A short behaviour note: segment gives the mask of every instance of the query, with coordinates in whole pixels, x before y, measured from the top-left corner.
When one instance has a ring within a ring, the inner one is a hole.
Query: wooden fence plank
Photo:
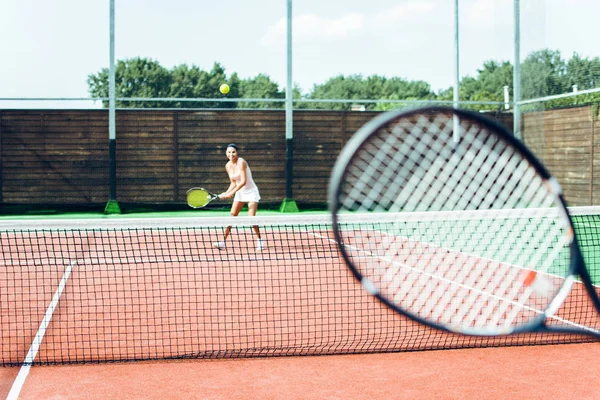
[[[186,190],[193,186],[206,186],[216,191],[225,190],[228,184],[224,166],[227,161],[225,151],[228,143],[235,142],[240,146],[240,155],[248,160],[260,189],[263,202],[277,205],[285,196],[285,161],[286,147],[284,110],[117,110],[117,148],[117,200],[124,203],[184,206]],[[108,170],[108,111],[104,110],[0,110],[0,204],[54,205],[105,204],[109,193]],[[589,106],[524,114],[523,122],[525,141],[561,181],[571,205],[586,205],[600,202],[600,131]],[[295,200],[307,204],[322,205],[326,203],[330,172],[340,151],[353,134],[379,112],[295,110],[294,115],[293,191]],[[512,128],[512,114],[490,114]]]

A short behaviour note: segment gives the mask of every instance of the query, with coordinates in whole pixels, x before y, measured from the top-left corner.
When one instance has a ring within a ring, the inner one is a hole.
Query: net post
[[[280,207],[280,212],[297,212],[299,211],[294,199],[293,198],[292,188],[293,172],[293,139],[289,137],[286,141],[286,166],[285,170],[286,180],[286,184],[285,197]]]
[[[284,198],[281,205],[280,206],[279,211],[282,213],[292,213],[299,212],[299,210],[296,203],[294,199],[292,199]]]
[[[115,200],[109,200],[106,205],[105,207],[104,214],[120,214],[121,212],[120,207],[117,201]]]
[[[104,214],[120,214],[120,208],[118,204],[116,193],[117,186],[116,177],[116,141],[113,137],[109,141],[109,199],[105,208]],[[109,120],[112,120],[114,125],[114,116]]]

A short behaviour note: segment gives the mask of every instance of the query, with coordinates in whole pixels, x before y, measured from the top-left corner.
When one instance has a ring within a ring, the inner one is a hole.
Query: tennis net
[[[530,334],[505,337],[479,337],[450,334],[428,328],[392,312],[364,291],[345,266],[332,235],[330,217],[326,215],[285,215],[280,217],[196,218],[41,220],[0,220],[0,365],[45,364],[192,358],[262,357],[270,356],[365,353],[580,342],[591,340],[587,337],[553,334]],[[588,268],[595,282],[600,282],[600,207],[571,208]],[[575,298],[567,302],[560,316],[584,325],[597,324],[596,314],[582,291],[573,290]],[[386,223],[386,215],[373,215],[371,221],[349,219],[348,223],[359,235],[372,233],[380,223]],[[233,226],[223,250],[213,246],[222,240],[226,226]],[[263,243],[259,250],[253,226],[259,227]],[[440,230],[440,235],[451,234],[446,230]]]

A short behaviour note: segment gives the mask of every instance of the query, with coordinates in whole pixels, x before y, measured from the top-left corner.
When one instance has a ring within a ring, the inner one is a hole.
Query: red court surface
[[[225,360],[195,360],[160,362],[120,363],[32,367],[18,399],[159,399],[174,398],[197,399],[484,399],[600,399],[600,385],[598,361],[600,354],[600,343],[582,344],[495,348],[332,356],[283,357]],[[5,399],[18,372],[19,368],[1,368],[0,373],[0,395]]]
[[[336,252],[338,247],[324,234],[311,234],[310,239],[298,241],[297,231],[289,229],[286,237],[268,236],[267,244],[288,242],[285,253],[270,245],[257,254],[242,236],[234,245],[245,254],[242,264],[233,253],[217,250],[193,236],[184,237],[189,246],[172,246],[173,239],[167,234],[164,241],[138,234],[133,238],[122,236],[123,254],[104,246],[112,241],[83,234],[84,248],[66,247],[70,255],[53,257],[41,267],[20,260],[35,260],[45,253],[45,236],[35,236],[33,255],[26,257],[15,251],[14,260],[6,258],[5,277],[0,277],[11,294],[1,328],[4,363],[24,360],[32,342],[41,343],[36,362],[115,360],[135,360],[137,356],[155,357],[268,355],[275,357],[162,361],[115,362],[94,364],[32,366],[24,380],[18,381],[19,367],[0,367],[0,398],[7,398],[12,388],[18,388],[18,399],[431,399],[600,399],[599,343],[505,347],[482,347],[505,342],[505,337],[483,340],[448,334],[414,323],[384,307],[359,286]],[[582,325],[598,327],[597,314],[584,306],[577,314]],[[52,307],[53,317],[41,340],[34,340],[41,319]],[[372,354],[307,356],[279,356],[297,350],[304,354],[365,351]],[[380,349],[407,349],[470,347],[458,350],[433,350],[381,354]],[[512,343],[540,343],[549,338],[543,334],[528,339],[511,337]],[[129,245],[144,249],[141,260],[132,260]],[[61,281],[65,283],[59,302],[51,301]],[[566,300],[564,310],[582,302]],[[584,295],[576,286],[572,292],[578,300]],[[341,348],[338,339],[345,338]]]

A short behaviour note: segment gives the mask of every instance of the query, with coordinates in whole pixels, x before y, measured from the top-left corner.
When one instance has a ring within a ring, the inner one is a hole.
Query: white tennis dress
[[[247,163],[246,176],[246,184],[239,190],[235,193],[233,201],[244,202],[259,202],[260,198],[259,190],[254,181],[252,175],[250,168]],[[241,179],[241,174],[237,173],[236,175],[231,175],[231,179],[237,182]]]

